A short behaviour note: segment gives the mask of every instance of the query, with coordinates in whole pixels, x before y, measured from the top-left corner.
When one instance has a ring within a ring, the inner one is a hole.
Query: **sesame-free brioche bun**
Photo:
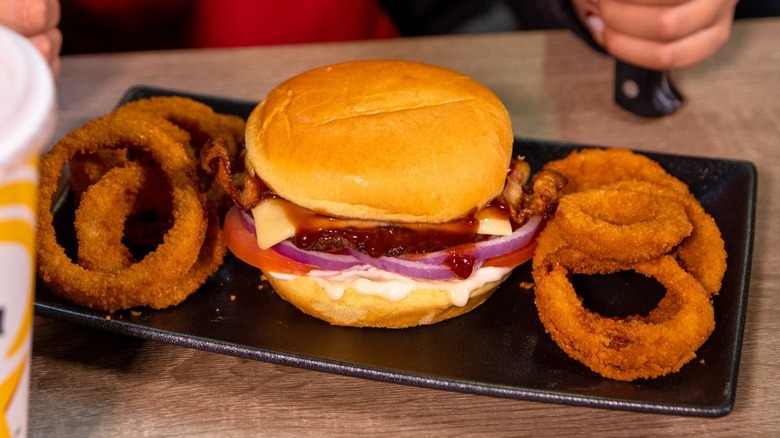
[[[511,159],[513,136],[508,112],[491,90],[466,76],[440,67],[414,62],[391,60],[375,60],[342,63],[313,69],[292,78],[275,87],[250,115],[246,131],[247,165],[278,195],[301,206],[329,216],[406,223],[440,223],[456,219],[483,206],[501,193]]]
[[[423,288],[415,289],[399,301],[391,301],[379,296],[360,293],[348,288],[340,299],[333,301],[324,289],[313,278],[306,276],[299,276],[289,279],[280,279],[266,273],[266,278],[278,295],[305,313],[334,325],[360,327],[401,328],[432,324],[467,313],[488,299],[509,274],[497,281],[487,283],[471,292],[468,302],[462,306],[452,305],[450,291]]]

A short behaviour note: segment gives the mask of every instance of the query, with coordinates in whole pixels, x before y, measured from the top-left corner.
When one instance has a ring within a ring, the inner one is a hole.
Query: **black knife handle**
[[[673,113],[682,105],[683,97],[677,90],[671,80],[668,72],[651,70],[634,66],[617,59],[615,70],[614,98],[616,103],[625,109],[637,115],[648,117],[659,117]]]

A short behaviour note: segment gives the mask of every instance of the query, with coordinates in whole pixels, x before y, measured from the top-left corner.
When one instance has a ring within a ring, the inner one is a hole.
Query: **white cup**
[[[55,90],[54,81],[48,65],[34,47],[24,38],[0,25],[0,437],[26,437],[27,431],[34,292],[36,272],[35,263],[35,238],[39,156],[52,137],[55,124]]]

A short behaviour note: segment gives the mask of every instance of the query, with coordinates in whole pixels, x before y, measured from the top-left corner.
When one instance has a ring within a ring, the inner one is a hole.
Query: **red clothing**
[[[111,50],[112,43],[118,50],[136,50],[183,47],[226,47],[340,41],[397,37],[399,33],[390,18],[380,6],[378,0],[61,0],[63,12],[62,29],[69,42],[87,44],[89,51]]]
[[[243,0],[199,0],[194,2],[195,7],[192,23],[191,41],[195,47],[223,47],[341,41],[397,37],[399,33],[389,18],[374,0],[295,0],[273,1]]]

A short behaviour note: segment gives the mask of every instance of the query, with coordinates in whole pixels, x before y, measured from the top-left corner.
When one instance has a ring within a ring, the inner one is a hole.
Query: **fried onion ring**
[[[543,170],[551,170],[559,172],[567,179],[567,184],[563,191],[566,194],[603,186],[612,183],[628,180],[634,180],[649,181],[662,186],[688,193],[687,185],[664,170],[658,163],[643,155],[635,153],[629,149],[617,148],[601,149],[594,148],[575,151],[562,159],[549,162],[543,166]]]
[[[535,301],[540,319],[556,344],[570,356],[604,377],[627,381],[643,378],[653,378],[677,371],[695,356],[695,352],[706,340],[714,329],[714,310],[710,297],[718,293],[726,267],[725,246],[716,223],[705,211],[683,182],[668,173],[658,164],[648,158],[624,149],[590,149],[573,153],[564,159],[548,163],[544,168],[559,172],[568,179],[567,193],[560,199],[557,211],[538,237],[532,268],[535,285]],[[572,274],[612,274],[623,271],[634,271],[657,280],[666,288],[666,295],[647,316],[635,315],[624,318],[607,317],[585,309],[570,280]]]
[[[69,165],[72,189],[78,198],[90,185],[97,182],[110,169],[123,166],[129,159],[127,150],[123,148],[115,149],[100,149],[92,153],[79,152],[70,160]],[[153,123],[161,130],[168,134],[178,143],[183,145],[189,151],[191,139],[190,134],[174,124],[156,116],[140,113],[135,113],[133,118],[146,118],[149,123]]]
[[[154,116],[171,123],[184,130],[191,136],[192,140],[187,150],[197,162],[205,145],[213,139],[219,139],[224,146],[230,159],[234,159],[244,138],[245,122],[242,118],[234,115],[217,113],[210,106],[187,97],[179,96],[156,96],[129,102],[115,110],[116,114],[137,113]],[[209,203],[215,206],[220,213],[224,213],[229,206],[227,196],[221,185],[208,178],[204,178],[202,183],[208,194]]]
[[[210,276],[216,272],[223,262],[227,249],[222,238],[222,231],[220,225],[220,221],[215,209],[209,208],[207,212],[207,218],[208,224],[204,241],[197,258],[195,262],[188,273],[179,279],[175,288],[179,293],[183,293],[189,295],[203,285]]]
[[[537,245],[532,263],[532,271],[535,271],[541,267],[547,255],[561,251],[573,249],[567,243],[561,236],[557,220],[552,220],[547,222],[544,228],[537,237]],[[617,272],[624,269],[627,265],[626,263],[609,260],[601,260],[590,257],[582,251],[568,251],[570,267],[579,273],[586,274],[607,274]]]
[[[668,291],[656,308],[645,317],[635,315],[627,318],[614,318],[604,317],[583,307],[582,303],[569,279],[569,274],[578,271],[571,267],[579,262],[566,251],[557,251],[546,256],[533,273],[536,285],[535,302],[542,322],[556,344],[570,356],[606,378],[629,381],[641,378],[653,378],[677,371],[696,356],[696,351],[706,340],[714,329],[714,312],[709,294],[696,279],[681,268],[670,255],[632,265],[630,269],[658,280]]]
[[[41,161],[39,212],[39,227],[37,242],[40,278],[57,293],[80,305],[109,310],[148,305],[153,308],[161,308],[180,303],[190,292],[170,287],[190,270],[198,257],[206,231],[206,213],[201,201],[194,164],[179,142],[146,118],[129,115],[118,116],[113,114],[89,122],[60,140]],[[164,174],[172,194],[173,225],[165,234],[163,243],[139,262],[113,272],[89,270],[71,260],[58,242],[53,223],[52,202],[63,168],[78,153],[92,154],[103,148],[116,150],[124,148],[149,154]]]
[[[128,267],[136,262],[127,246],[123,242],[123,223],[132,209],[124,205],[132,207],[145,181],[144,168],[131,161],[126,167],[111,169],[104,177],[85,192],[77,209],[74,226],[77,231],[79,264],[89,269],[107,272],[114,272]],[[217,213],[211,207],[208,212],[208,225],[204,242],[197,259],[189,271],[176,282],[174,288],[183,292],[193,292],[205,282],[221,265],[227,248],[223,243]]]
[[[130,251],[122,242],[124,231],[124,221],[133,211],[138,192],[144,187],[145,177],[144,169],[136,162],[129,162],[123,167],[117,167],[110,170],[96,183],[92,185],[82,194],[80,202],[75,212],[74,226],[78,242],[78,263],[87,269],[112,272],[129,267],[135,261]]]
[[[640,181],[621,181],[603,187],[607,189],[630,190],[651,193],[673,199],[683,205],[685,211],[693,226],[692,232],[676,249],[676,257],[684,269],[692,274],[713,295],[718,294],[727,265],[727,255],[721,233],[713,217],[707,213],[693,195],[665,187],[660,187],[652,183]]]
[[[155,96],[126,103],[114,111],[118,114],[124,114],[130,112],[135,112],[157,116],[187,131],[192,139],[193,157],[197,158],[203,145],[211,138],[223,138],[231,157],[235,156],[239,145],[238,138],[243,138],[243,133],[244,120],[237,116],[216,113],[210,106],[189,98],[180,96]]]
[[[725,246],[719,229],[713,218],[705,212],[701,205],[690,192],[686,184],[664,170],[658,163],[647,157],[622,148],[597,149],[597,148],[574,151],[565,158],[547,163],[543,168],[559,172],[567,178],[568,182],[562,191],[567,194],[594,188],[623,188],[661,195],[673,199],[683,205],[693,228],[691,233],[676,249],[678,260],[684,268],[698,279],[711,294],[716,295],[720,289],[727,265]]]
[[[602,189],[585,190],[564,196],[559,202],[556,217],[561,236],[566,242],[598,259],[608,259],[619,262],[630,263],[652,259],[667,253],[691,233],[692,227],[684,208],[680,203],[668,197],[654,196],[650,193],[642,191],[611,189]]]

